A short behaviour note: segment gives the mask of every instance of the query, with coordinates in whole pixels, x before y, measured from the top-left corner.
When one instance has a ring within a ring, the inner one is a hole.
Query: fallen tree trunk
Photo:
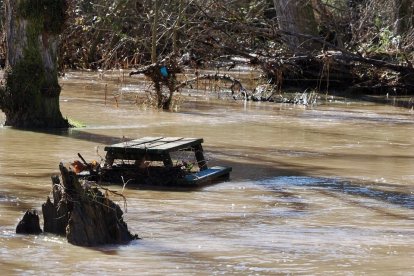
[[[241,82],[237,79],[229,75],[225,74],[203,74],[182,82],[180,84],[176,85],[175,89],[177,90],[199,80],[213,80],[217,81],[220,80],[230,82],[232,83],[231,87],[230,87],[233,94],[239,91],[235,91],[238,90],[241,92],[246,92],[246,90],[243,86]]]
[[[357,53],[353,53],[343,48],[333,44],[321,37],[304,34],[278,30],[277,33],[284,36],[291,36],[314,41],[323,45],[323,49],[332,49],[315,55],[307,55],[297,56],[286,53],[281,57],[281,53],[265,55],[251,53],[245,50],[233,47],[223,46],[209,41],[214,41],[213,37],[207,42],[198,41],[207,46],[208,49],[214,49],[218,47],[229,56],[237,56],[247,59],[245,63],[261,68],[268,81],[279,87],[282,82],[284,87],[290,87],[306,89],[324,90],[330,88],[346,89],[361,88],[361,83],[368,83],[367,81],[371,80],[372,85],[368,86],[364,86],[364,93],[379,92],[399,92],[412,94],[412,90],[414,86],[414,67],[411,61],[406,57],[404,63],[390,55],[388,60],[379,59],[374,56],[363,56]],[[404,57],[404,52],[400,54]]]
[[[274,84],[283,83],[283,87],[297,87],[305,89],[314,89],[320,92],[327,91],[331,88],[340,89],[357,89],[364,88],[364,93],[379,92],[399,92],[410,93],[414,86],[414,69],[410,64],[404,65],[395,64],[385,61],[364,57],[349,53],[345,53],[337,51],[328,51],[322,54],[314,56],[306,56],[284,57],[261,59],[257,62],[260,67],[269,81]]]
[[[119,206],[108,198],[110,190],[106,190],[105,195],[96,187],[81,184],[78,180],[76,174],[60,164],[59,167],[61,173],[62,183],[60,181],[59,177],[52,177],[53,189],[52,187],[53,203],[48,196],[47,202],[42,205],[44,220],[44,231],[66,236],[69,243],[81,246],[93,246],[109,244],[123,244],[135,239],[139,239],[137,235],[133,235],[128,231],[127,224],[122,220],[123,213]],[[112,194],[120,195],[115,193]]]

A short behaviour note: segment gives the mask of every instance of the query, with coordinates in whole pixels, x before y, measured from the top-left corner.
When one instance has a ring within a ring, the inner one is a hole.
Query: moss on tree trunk
[[[58,83],[57,74],[57,43],[58,35],[62,30],[65,19],[66,1],[62,0],[6,0],[7,58],[6,85],[0,92],[0,107],[6,115],[6,125],[24,128],[64,128],[69,126],[68,121],[64,119],[60,111],[59,100],[61,89]]]

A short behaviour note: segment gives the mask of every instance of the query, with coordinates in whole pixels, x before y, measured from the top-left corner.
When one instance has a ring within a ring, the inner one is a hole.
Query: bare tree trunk
[[[280,30],[285,31],[284,39],[290,50],[296,53],[299,52],[307,52],[321,49],[320,45],[311,40],[307,40],[299,36],[295,36],[295,34],[303,34],[317,36],[318,34],[317,25],[312,7],[308,0],[273,0],[277,16],[278,23]]]
[[[152,28],[152,34],[151,53],[151,61],[152,63],[156,63],[157,61],[157,32],[159,21],[159,7],[160,1],[158,0],[154,0],[154,18]]]
[[[7,59],[6,86],[4,90],[0,92],[0,107],[6,115],[6,125],[25,128],[54,128],[69,127],[68,122],[62,116],[59,105],[60,88],[57,77],[57,49],[58,35],[62,30],[65,18],[66,0],[57,0],[53,2],[22,0],[5,0],[6,20]]]
[[[181,21],[183,10],[183,0],[179,0],[178,5],[177,18],[175,23],[173,27],[173,39],[172,37],[173,43],[173,50],[174,54],[178,54],[179,51],[178,46],[178,30],[179,30],[181,25]]]
[[[396,30],[397,34],[402,35],[406,33],[406,32],[414,27],[414,2],[411,0],[395,0],[396,10]]]

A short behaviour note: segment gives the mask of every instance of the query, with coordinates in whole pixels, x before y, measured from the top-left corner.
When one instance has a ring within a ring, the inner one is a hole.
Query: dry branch
[[[182,82],[176,86],[176,90],[177,90],[190,84],[198,81],[199,80],[212,80],[216,81],[221,80],[225,81],[230,82],[232,83],[231,87],[232,93],[233,93],[237,92],[235,90],[237,89],[241,92],[246,92],[246,89],[245,89],[240,81],[229,75],[225,74],[204,74],[195,77],[191,79]]]

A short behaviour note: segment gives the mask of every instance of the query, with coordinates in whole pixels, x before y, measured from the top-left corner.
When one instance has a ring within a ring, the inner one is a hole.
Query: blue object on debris
[[[166,66],[162,66],[160,69],[160,72],[163,77],[168,77],[168,71]]]

